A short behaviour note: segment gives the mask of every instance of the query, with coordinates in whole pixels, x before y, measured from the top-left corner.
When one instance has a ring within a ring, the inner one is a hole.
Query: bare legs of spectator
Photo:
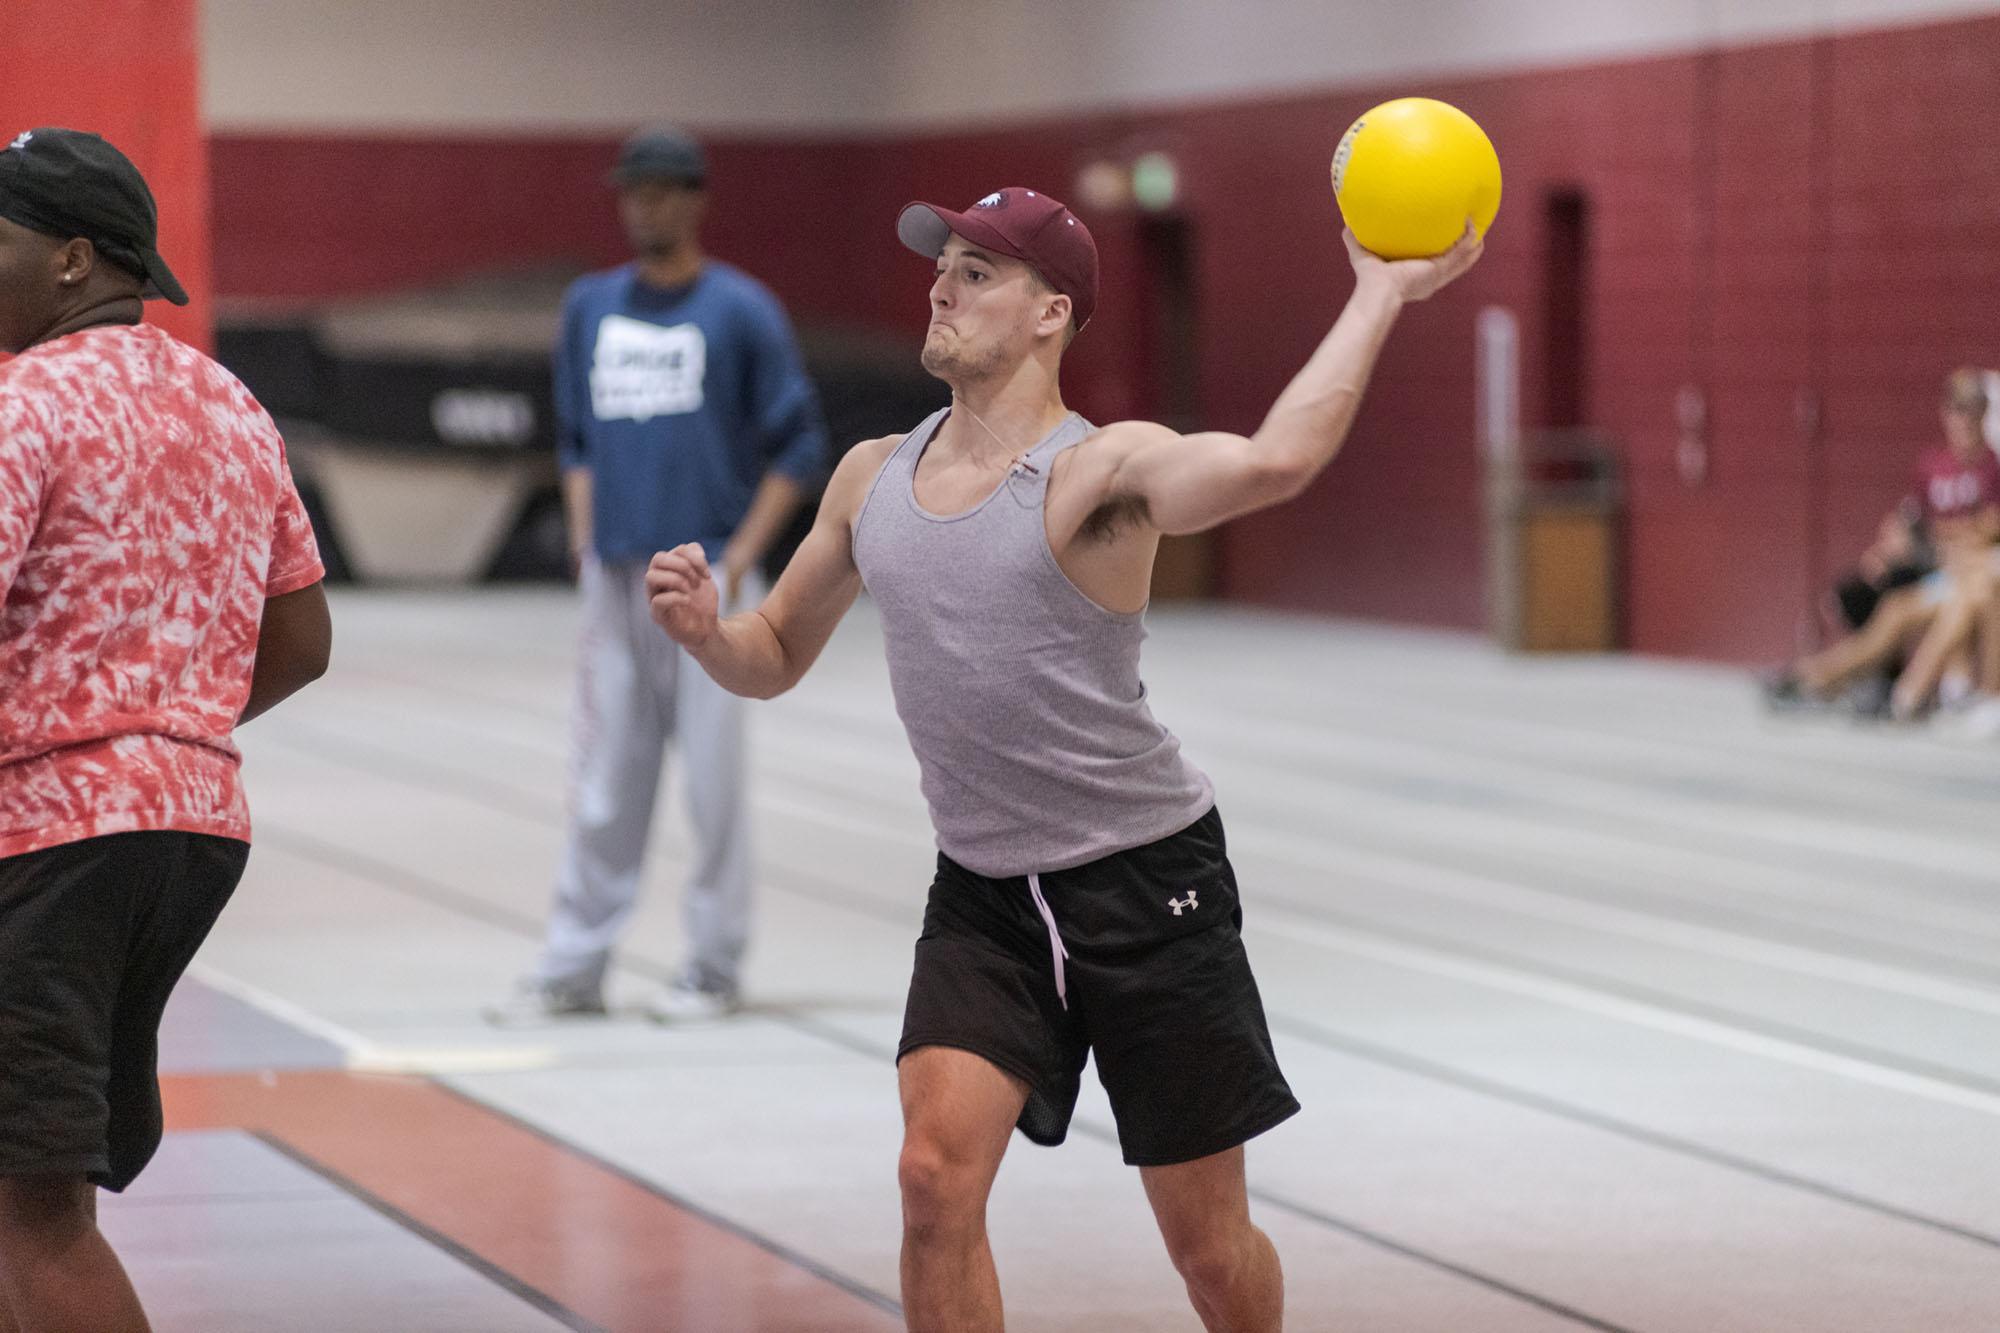
[[[1983,603],[1977,610],[1974,631],[1974,681],[1980,699],[1966,712],[1962,733],[1971,738],[2000,739],[2000,579],[1996,579]]]
[[[1980,610],[1976,638],[1976,667],[1975,678],[1981,693],[1991,698],[2000,699],[2000,580],[1996,580],[1995,585]]]
[[[1937,611],[1896,683],[1891,698],[1893,715],[1906,719],[1916,716],[1933,695],[1953,660],[1965,660],[1987,605],[1994,599],[1994,579],[1985,569],[1968,569],[1954,572],[1954,592],[1947,602]]]
[[[1921,636],[1930,626],[1936,610],[1925,604],[1919,590],[1914,586],[1885,596],[1865,626],[1857,633],[1819,652],[1801,659],[1792,668],[1802,686],[1813,695],[1827,696],[1868,673],[1885,668],[1909,642]]]

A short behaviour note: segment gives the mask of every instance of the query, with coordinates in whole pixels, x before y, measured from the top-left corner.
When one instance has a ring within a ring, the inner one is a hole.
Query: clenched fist
[[[719,590],[700,544],[690,543],[654,555],[644,575],[651,618],[677,643],[690,650],[697,650],[716,633],[719,621]]]

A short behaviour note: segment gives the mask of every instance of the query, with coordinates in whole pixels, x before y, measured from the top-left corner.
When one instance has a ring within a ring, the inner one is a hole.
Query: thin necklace
[[[969,405],[961,402],[960,404],[978,425],[1005,450],[1011,449],[1008,442],[1001,438]],[[1039,474],[1039,470],[1026,461],[1026,452],[1014,456],[1008,469],[1023,468],[1030,472]]]

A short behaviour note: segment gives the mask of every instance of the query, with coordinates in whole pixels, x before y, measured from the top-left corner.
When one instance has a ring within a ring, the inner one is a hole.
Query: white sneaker
[[[1972,678],[1963,672],[1955,671],[1946,674],[1940,679],[1937,689],[1938,710],[1946,712],[1960,712],[1980,704],[1983,698],[1975,688]]]
[[[482,1017],[490,1024],[503,1027],[532,1026],[566,1019],[604,1017],[606,1010],[601,985],[547,980],[539,977],[527,977],[518,981],[505,999],[482,1008]]]
[[[740,993],[733,988],[725,990],[705,989],[683,980],[678,980],[661,988],[648,997],[644,1005],[646,1015],[655,1022],[667,1024],[713,1021],[726,1017],[741,1008]]]
[[[1982,701],[1976,703],[1962,711],[1958,716],[1955,731],[1962,738],[1976,740],[1991,740],[2000,739],[2000,698],[1984,697]]]

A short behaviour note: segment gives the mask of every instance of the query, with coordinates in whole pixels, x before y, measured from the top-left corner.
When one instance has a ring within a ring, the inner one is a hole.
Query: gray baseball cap
[[[690,135],[676,127],[663,125],[644,128],[630,136],[623,144],[609,178],[613,184],[623,185],[648,180],[664,180],[699,186],[705,183],[707,172],[706,157],[701,145]]]

